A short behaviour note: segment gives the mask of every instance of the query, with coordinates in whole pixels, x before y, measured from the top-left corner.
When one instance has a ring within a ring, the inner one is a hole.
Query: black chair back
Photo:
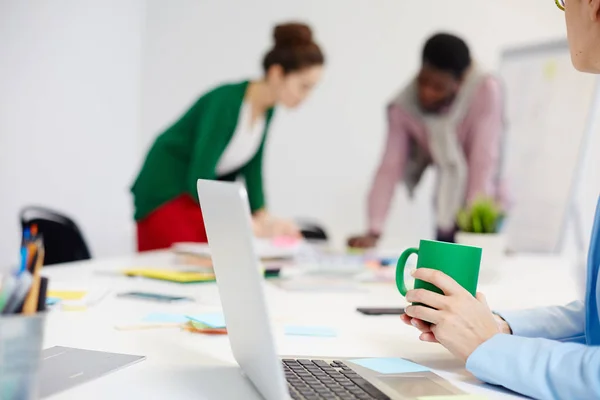
[[[43,207],[33,206],[28,206],[23,209],[20,214],[20,221],[23,232],[28,228],[35,224],[44,241],[44,248],[45,252],[44,265],[49,265],[91,259],[91,254],[82,233],[76,223],[68,217],[58,212]]]

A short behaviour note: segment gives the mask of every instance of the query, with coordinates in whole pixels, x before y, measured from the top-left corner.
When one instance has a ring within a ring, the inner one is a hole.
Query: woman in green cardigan
[[[310,28],[305,24],[287,23],[276,27],[274,31],[275,44],[263,59],[264,76],[262,80],[222,85],[205,94],[176,122],[156,139],[132,188],[134,199],[139,251],[167,248],[178,242],[207,242],[201,210],[198,204],[196,182],[199,178],[232,181],[241,178],[245,181],[253,217],[255,234],[262,237],[285,236],[299,236],[299,231],[292,222],[270,216],[265,207],[262,170],[264,147],[275,106],[296,107],[306,98],[320,79],[325,56],[313,40]]]

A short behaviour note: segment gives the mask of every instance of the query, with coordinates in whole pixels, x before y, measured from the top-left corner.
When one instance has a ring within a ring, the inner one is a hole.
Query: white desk
[[[226,336],[194,334],[175,328],[129,331],[117,331],[114,326],[121,323],[134,324],[151,312],[193,313],[220,310],[216,284],[183,285],[118,276],[110,272],[129,267],[170,265],[175,257],[169,253],[152,253],[124,258],[77,263],[62,267],[47,267],[43,273],[51,278],[51,287],[58,284],[71,283],[91,288],[105,288],[113,291],[99,303],[85,311],[52,311],[48,317],[44,348],[58,345],[147,356],[147,360],[52,397],[57,400],[76,399],[191,399],[260,399],[241,376],[232,356]],[[509,393],[480,383],[464,370],[464,366],[438,345],[419,342],[415,329],[403,325],[397,317],[366,317],[354,311],[357,306],[382,306],[405,305],[393,284],[368,284],[364,293],[328,293],[286,292],[268,283],[267,294],[271,307],[271,317],[277,329],[285,323],[293,323],[331,326],[338,331],[337,338],[317,338],[286,336],[278,330],[277,336],[279,353],[313,356],[400,356],[428,366],[467,392],[486,394],[490,398],[517,398]],[[492,307],[499,309],[508,309],[566,303],[576,296],[576,286],[567,259],[522,256],[508,260],[498,277],[480,282],[480,290],[485,292]],[[114,294],[130,290],[141,290],[188,295],[196,299],[196,303],[164,304],[116,298]]]

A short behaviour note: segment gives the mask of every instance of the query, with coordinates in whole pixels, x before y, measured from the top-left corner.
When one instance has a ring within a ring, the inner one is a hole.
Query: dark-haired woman
[[[499,81],[472,62],[468,46],[462,39],[450,34],[440,33],[430,37],[423,48],[421,70],[388,106],[388,135],[383,156],[373,182],[368,198],[368,229],[366,234],[349,238],[348,245],[352,247],[367,248],[375,246],[382,232],[398,181],[405,183],[411,196],[427,167],[434,165],[437,173],[436,208],[437,240],[454,241],[456,215],[459,209],[479,196],[492,197],[502,203],[506,202],[504,186],[500,176],[501,140],[504,128],[503,119],[503,100]]]
[[[264,237],[300,235],[293,222],[271,216],[266,208],[263,187],[262,165],[265,141],[276,106],[296,107],[308,96],[321,77],[324,58],[322,51],[313,40],[310,28],[303,24],[289,23],[277,26],[274,30],[274,46],[263,58],[264,77],[260,80],[221,85],[205,94],[176,122],[156,139],[132,188],[137,228],[138,250],[143,251],[167,248],[178,242],[206,242],[207,238],[196,190],[196,179],[231,181],[242,178],[245,183],[253,216],[255,235]]]

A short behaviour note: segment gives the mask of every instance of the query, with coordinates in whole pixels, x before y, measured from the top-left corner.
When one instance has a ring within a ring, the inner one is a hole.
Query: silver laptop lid
[[[276,350],[263,289],[264,279],[259,270],[259,260],[254,250],[251,214],[246,190],[241,184],[202,180],[198,180],[197,187],[222,305],[229,338],[233,354],[241,368],[265,399],[270,400],[278,400],[290,398],[281,365]]]

